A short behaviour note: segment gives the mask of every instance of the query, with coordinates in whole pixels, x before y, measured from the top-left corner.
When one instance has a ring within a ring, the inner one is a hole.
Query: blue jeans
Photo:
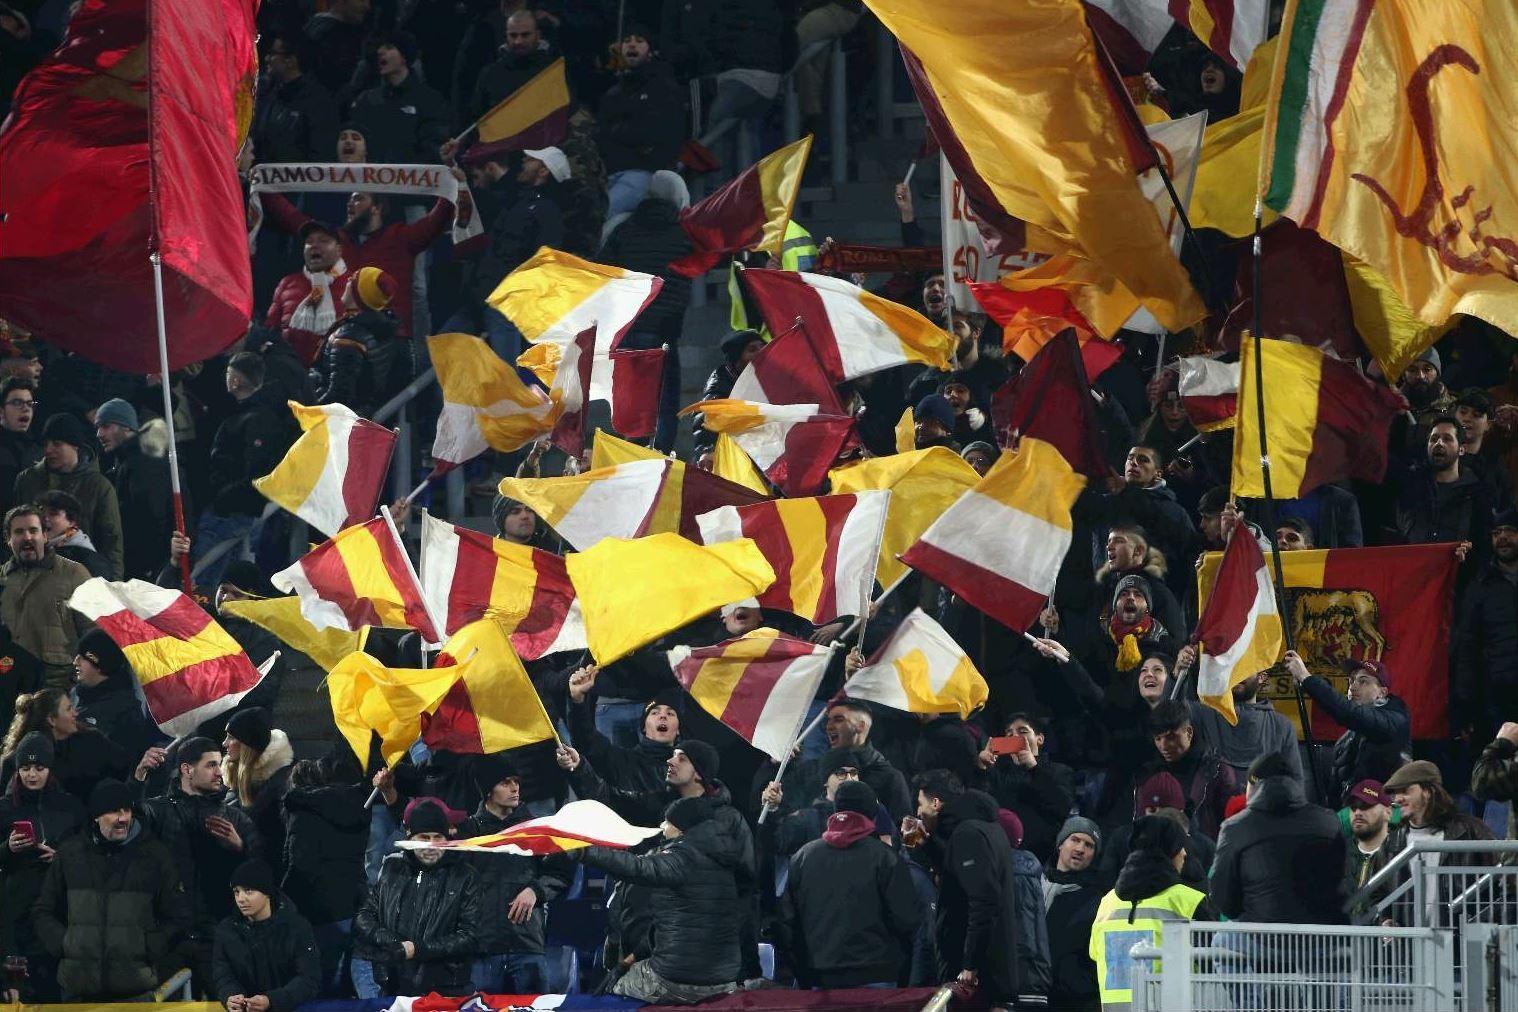
[[[218,586],[227,567],[230,563],[250,556],[256,535],[255,527],[259,521],[257,517],[236,515],[222,516],[208,510],[199,516],[191,551],[192,568],[215,546],[226,541],[247,538],[247,543],[233,547],[205,566],[203,570],[194,574],[196,585],[213,591]]]
[[[379,799],[370,810],[371,825],[365,857],[365,870],[367,879],[371,885],[377,881],[382,862],[391,851],[395,842],[402,836],[402,828],[392,811]]]
[[[380,997],[380,989],[375,979],[372,962],[355,956],[351,959],[350,971],[356,997],[360,999],[371,999]]]
[[[634,701],[616,701],[598,700],[596,706],[595,727],[616,746],[634,748],[638,745],[638,738],[644,716],[643,705]]]
[[[608,175],[608,218],[619,213],[630,212],[644,199],[653,173],[646,170],[624,170]]]
[[[477,991],[488,994],[534,995],[547,992],[549,976],[547,959],[544,955],[514,952],[481,957],[473,962],[470,973],[472,987]]]

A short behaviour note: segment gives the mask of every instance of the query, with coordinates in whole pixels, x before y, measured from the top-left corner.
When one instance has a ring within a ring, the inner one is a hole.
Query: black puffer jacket
[[[212,967],[215,995],[224,1004],[231,995],[265,996],[270,1000],[269,1012],[292,1012],[298,1005],[316,998],[321,986],[321,965],[311,924],[298,914],[288,897],[281,895],[272,898],[273,908],[271,916],[263,922],[253,922],[238,914],[222,920],[215,930]]]
[[[465,855],[475,871],[482,917],[477,933],[478,952],[484,956],[512,952],[539,954],[543,952],[546,929],[546,905],[568,889],[574,871],[570,857],[561,854],[534,858],[502,853]],[[491,813],[482,802],[476,812],[460,826],[457,835],[465,839],[499,832],[533,817],[520,808],[502,818]],[[527,922],[514,925],[506,914],[515,897],[525,888],[530,888],[537,898]]]
[[[1471,468],[1461,466],[1456,482],[1436,483],[1426,467],[1420,466],[1411,472],[1403,483],[1396,505],[1394,534],[1401,543],[1412,544],[1471,541],[1471,557],[1482,562],[1490,550],[1490,520],[1493,508],[1491,490]]]
[[[1231,920],[1274,923],[1345,924],[1343,867],[1345,842],[1336,814],[1306,801],[1301,781],[1285,775],[1259,781],[1244,812],[1226,822],[1220,832],[1208,893],[1219,913]]]
[[[139,758],[149,746],[169,740],[148,716],[132,687],[130,673],[124,672],[96,686],[75,685],[73,696],[79,719],[104,735],[123,750],[129,758]]]
[[[374,961],[375,974],[384,994],[424,994],[433,991],[446,995],[469,994],[471,955],[479,948],[476,939],[482,916],[478,883],[473,869],[454,855],[445,853],[438,865],[423,866],[410,851],[387,856],[379,874],[354,922],[354,955]],[[414,959],[406,960],[401,942],[409,940],[417,947]]]
[[[1080,872],[1060,872],[1052,861],[1045,868],[1045,916],[1048,932],[1051,967],[1050,1008],[1082,1008],[1099,1004],[1099,991],[1095,965],[1089,954],[1090,933],[1104,891],[1104,881],[1094,864]]]
[[[35,929],[44,949],[59,959],[58,981],[63,990],[78,999],[124,999],[151,990],[183,963],[181,945],[191,927],[189,905],[170,851],[135,822],[126,841],[118,845],[103,840],[93,827],[62,842],[51,865],[35,909]]]
[[[367,887],[364,871],[364,859],[371,819],[369,811],[363,807],[370,790],[367,785],[337,785],[290,788],[284,796],[284,877],[281,888],[288,895],[299,898],[297,907],[314,924],[326,924],[351,918],[362,903]]]
[[[675,746],[657,743],[644,736],[640,725],[638,746],[630,748],[615,745],[596,728],[594,722],[594,703],[590,696],[583,703],[569,703],[567,709],[568,725],[571,737],[583,758],[591,763],[597,774],[612,788],[641,791],[660,790],[666,781],[667,765]]]
[[[832,988],[903,981],[913,939],[924,915],[906,862],[889,846],[873,835],[874,821],[856,813],[835,813],[820,839],[808,843],[792,857],[785,890],[781,898],[774,928],[783,951],[789,952],[801,986]]]
[[[102,455],[101,464],[103,472],[115,487],[123,526],[128,535],[123,541],[124,579],[154,580],[164,558],[166,545],[173,527],[173,514],[169,466],[166,457],[144,452],[140,436],[133,436],[113,451]]]
[[[209,466],[212,509],[219,516],[259,516],[267,501],[251,482],[273,471],[298,435],[298,428],[288,407],[269,388],[261,388],[235,406],[234,412],[217,429],[212,441]]]
[[[1383,782],[1398,768],[1410,759],[1410,716],[1405,702],[1394,695],[1388,695],[1383,703],[1371,705],[1357,705],[1336,691],[1326,679],[1314,676],[1302,683],[1303,690],[1338,723],[1347,729],[1334,744],[1333,769],[1338,790],[1333,797],[1337,798],[1359,781],[1368,778]]]
[[[74,835],[87,820],[84,806],[50,780],[40,792],[23,789],[18,779],[13,777],[0,804],[0,950],[7,954],[27,954],[35,949],[31,911],[40,893],[49,865],[41,857],[37,846],[14,852],[6,844],[16,823],[25,819],[33,824],[34,838],[56,850],[62,841]]]
[[[470,83],[472,87],[468,104],[458,118],[460,125],[474,122],[497,104],[517,90],[559,58],[559,54],[547,49],[540,48],[524,55],[519,55],[509,51],[500,51],[497,57],[480,71],[476,79]],[[455,94],[455,104],[461,96]]]
[[[198,933],[210,938],[217,921],[236,912],[227,883],[236,867],[259,852],[259,837],[252,820],[241,810],[227,804],[221,796],[187,795],[174,780],[165,796],[150,799],[143,804],[143,822],[168,848],[183,879]],[[242,850],[233,851],[214,838],[205,827],[205,821],[214,816],[227,819],[235,828],[243,843]]]
[[[365,309],[343,319],[326,338],[319,364],[320,378],[315,392],[317,404],[344,404],[363,417],[387,401],[410,382],[414,368],[411,341],[397,337],[398,320],[391,312]]]
[[[679,222],[679,210],[669,201],[651,196],[643,199],[626,218],[612,230],[600,254],[602,261],[663,278],[663,286],[654,300],[639,317],[636,326],[637,330],[678,337],[691,294],[691,281],[670,269],[670,263],[692,252],[692,244]]]
[[[596,140],[608,174],[626,170],[654,171],[674,168],[685,133],[685,121],[678,113],[684,106],[685,97],[669,64],[654,57],[643,65],[624,72],[602,97],[598,107]]]
[[[477,302],[483,302],[504,276],[517,268],[543,246],[561,248],[564,243],[566,228],[563,211],[557,200],[558,187],[551,182],[539,188],[523,189],[505,178],[492,189],[499,192],[502,207],[487,224],[488,247],[475,266],[470,284],[470,295]]]
[[[715,820],[707,820],[652,853],[639,855],[594,846],[582,852],[584,860],[625,881],[653,888],[650,903],[655,924],[651,966],[659,975],[677,984],[714,985],[737,981],[740,971],[738,918],[733,915],[740,897],[735,874],[744,866],[746,857],[739,842]]]
[[[7,510],[17,503],[14,493],[16,479],[20,473],[41,460],[41,443],[28,432],[17,432],[7,429],[0,428],[0,502]],[[39,428],[34,424],[31,428]]]

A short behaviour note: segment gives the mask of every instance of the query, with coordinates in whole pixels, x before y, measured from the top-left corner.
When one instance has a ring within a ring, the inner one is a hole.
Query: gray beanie
[[[1131,588],[1142,594],[1152,611],[1154,605],[1153,594],[1151,586],[1148,580],[1142,576],[1135,574],[1130,574],[1121,578],[1116,585],[1112,597],[1112,605],[1115,606],[1118,599],[1124,591]]]
[[[1057,834],[1056,843],[1056,849],[1063,844],[1068,837],[1076,833],[1080,833],[1089,836],[1093,841],[1098,852],[1101,845],[1101,833],[1097,823],[1090,819],[1080,816],[1071,816],[1064,823]]]
[[[128,402],[119,398],[112,398],[98,407],[95,417],[95,423],[97,427],[113,423],[118,424],[127,429],[135,431],[140,428],[138,415],[134,407]]]
[[[1435,347],[1430,346],[1413,360],[1416,361],[1427,362],[1431,364],[1442,374],[1442,365],[1440,355]]]
[[[670,170],[658,170],[651,175],[646,194],[646,199],[661,199],[671,204],[678,210],[682,210],[690,206],[690,194],[686,183],[682,177]]]

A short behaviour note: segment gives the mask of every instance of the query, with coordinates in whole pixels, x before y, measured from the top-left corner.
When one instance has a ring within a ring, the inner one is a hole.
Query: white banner
[[[270,163],[253,166],[249,173],[249,249],[253,251],[264,214],[258,197],[261,192],[389,193],[440,198],[453,203],[456,209],[451,235],[455,245],[484,233],[467,184],[458,181],[448,166],[415,164]]]
[[[943,269],[947,296],[957,312],[978,312],[979,308],[968,287],[968,282],[994,282],[1009,273],[1042,263],[1047,256],[1027,251],[1015,251],[994,255],[988,253],[973,212],[969,206],[965,192],[947,160],[940,153]]]

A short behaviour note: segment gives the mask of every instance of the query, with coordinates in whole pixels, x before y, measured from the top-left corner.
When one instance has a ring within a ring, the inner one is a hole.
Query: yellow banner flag
[[[370,627],[366,626],[357,631],[334,628],[317,629],[301,614],[301,602],[297,595],[265,599],[247,599],[224,602],[218,610],[221,615],[244,620],[266,630],[294,650],[305,655],[325,671],[330,671],[341,661],[354,652],[362,650]]]
[[[329,674],[327,684],[335,723],[361,763],[367,762],[372,731],[380,735],[385,764],[393,766],[420,735],[422,715],[434,709],[460,677],[457,668],[415,669],[388,668],[368,653],[355,652],[336,665]]]

